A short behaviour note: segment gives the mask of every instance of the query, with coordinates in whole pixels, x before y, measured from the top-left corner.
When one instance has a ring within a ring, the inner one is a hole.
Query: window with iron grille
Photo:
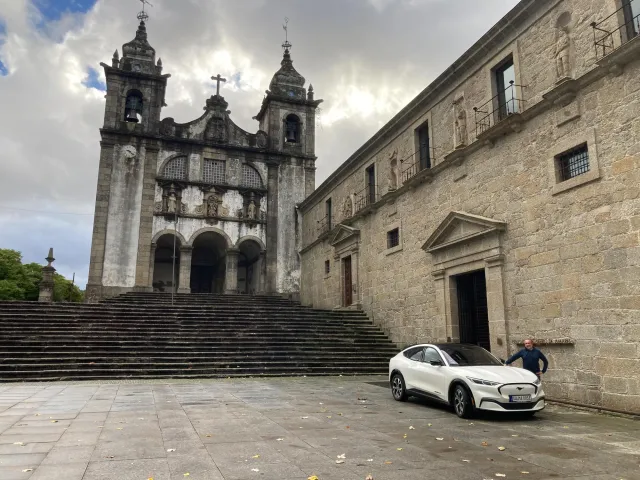
[[[219,160],[215,160],[205,159],[203,169],[203,181],[209,183],[222,184],[226,183],[225,168],[225,161]]]
[[[325,274],[329,274],[330,272],[330,260],[326,260],[325,263]]]
[[[393,248],[399,245],[399,227],[387,232],[387,247],[388,249]]]
[[[243,165],[243,185],[246,186],[256,188],[263,188],[262,180],[258,172],[252,167],[248,165]]]
[[[565,181],[583,174],[589,172],[589,157],[587,144],[583,144],[558,156],[557,158],[560,181]]]
[[[175,158],[166,163],[162,172],[162,177],[172,179],[186,179],[186,157],[178,157],[180,158]]]

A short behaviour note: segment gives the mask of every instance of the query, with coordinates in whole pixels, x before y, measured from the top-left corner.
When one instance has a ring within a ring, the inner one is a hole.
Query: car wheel
[[[404,379],[401,374],[397,373],[392,376],[391,383],[392,395],[396,401],[406,401],[408,397],[405,384]]]
[[[456,385],[453,395],[453,405],[455,413],[461,418],[471,418],[474,412],[474,408],[471,402],[470,396],[466,389],[461,385]]]

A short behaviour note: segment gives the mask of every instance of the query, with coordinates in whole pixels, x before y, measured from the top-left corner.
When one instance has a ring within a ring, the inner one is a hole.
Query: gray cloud
[[[164,114],[184,123],[200,116],[205,100],[214,90],[210,77],[218,73],[236,80],[226,85],[222,92],[229,103],[234,121],[247,130],[255,131],[258,123],[253,120],[273,73],[280,67],[283,17],[288,16],[294,66],[314,85],[316,97],[325,99],[317,132],[318,184],[518,2],[514,0],[467,0],[333,0],[314,1],[286,0],[227,1],[223,0],[155,0],[148,25],[149,39],[163,61],[166,73],[171,73]],[[11,73],[0,80],[0,247],[21,249],[27,261],[41,261],[50,245],[56,249],[58,271],[69,276],[75,271],[80,284],[86,283],[92,222],[91,216],[60,215],[55,212],[92,214],[99,156],[99,128],[103,121],[104,93],[83,86],[89,67],[97,68],[136,33],[138,3],[127,0],[100,0],[89,14],[67,16],[41,30],[34,29],[34,14],[27,0],[0,0],[0,18],[7,30],[0,57]],[[24,210],[52,211],[49,216]]]

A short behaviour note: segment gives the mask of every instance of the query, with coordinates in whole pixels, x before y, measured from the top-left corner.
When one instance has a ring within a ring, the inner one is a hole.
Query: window
[[[375,169],[375,165],[372,165],[366,169],[367,192],[368,202],[369,205],[375,203],[376,199],[376,192]]]
[[[519,112],[519,105],[515,89],[515,67],[512,56],[495,69],[495,76],[498,104],[498,112],[499,120],[505,119],[508,115]]]
[[[429,362],[435,361],[443,363],[442,359],[438,352],[433,348],[431,347],[427,347],[424,352],[424,362],[430,363]]]
[[[125,106],[125,121],[132,123],[139,123],[142,119],[143,96],[139,91],[135,90],[130,92],[127,96]]]
[[[404,351],[403,355],[407,358],[412,359],[413,356],[418,353],[422,354],[423,350],[423,347],[417,346],[418,347],[413,347],[408,349]]]
[[[394,229],[388,232],[387,233],[387,247],[388,249],[396,247],[399,245],[399,228],[394,228]]]
[[[410,356],[410,360],[421,362],[424,360],[424,349],[420,348],[414,353]]]
[[[587,144],[583,144],[558,156],[557,161],[560,181],[566,181],[570,179],[586,173],[589,171],[589,154]]]
[[[226,183],[225,166],[225,161],[219,160],[215,160],[205,159],[203,167],[203,181],[207,183],[223,184]]]
[[[163,169],[161,176],[165,178],[172,179],[176,179],[183,180],[187,178],[186,171],[186,157],[179,157],[171,160],[166,163]]]
[[[330,197],[325,203],[326,213],[326,218],[327,230],[331,230],[332,226],[332,201]]]
[[[300,119],[295,115],[291,114],[286,117],[285,123],[286,135],[285,137],[286,143],[299,143],[300,139]]]
[[[249,165],[244,164],[243,167],[243,186],[262,189],[263,187],[262,179],[256,169]]]
[[[627,34],[629,38],[635,37],[640,34],[640,0],[622,0],[623,4],[624,20],[627,26]]]
[[[325,275],[328,275],[330,272],[330,260],[326,260],[325,263]]]
[[[430,150],[430,143],[428,123],[426,123],[417,128],[415,132],[416,142],[417,161],[418,161],[420,171],[431,167]]]

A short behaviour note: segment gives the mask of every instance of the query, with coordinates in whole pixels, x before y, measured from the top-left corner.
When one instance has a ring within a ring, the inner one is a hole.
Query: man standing
[[[544,373],[546,373],[548,366],[548,361],[544,354],[539,349],[535,348],[532,340],[527,338],[524,342],[524,348],[509,358],[505,363],[509,365],[519,358],[522,358],[523,362],[523,368],[530,371],[540,377]],[[539,363],[541,359],[543,363],[543,368],[541,372]]]

